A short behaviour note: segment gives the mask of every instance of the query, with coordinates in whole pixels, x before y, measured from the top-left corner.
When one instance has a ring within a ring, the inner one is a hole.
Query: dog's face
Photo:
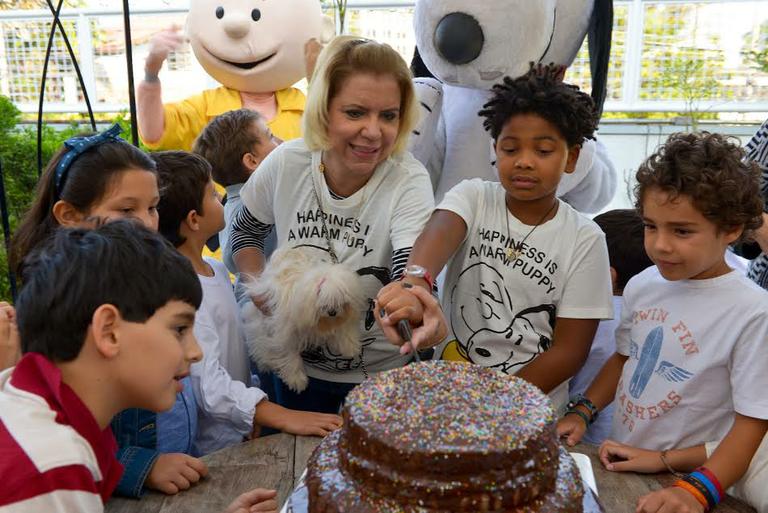
[[[348,303],[339,310],[334,305],[320,310],[317,312],[319,313],[316,326],[319,333],[328,333],[338,329],[342,325],[357,313],[352,308],[351,304]]]
[[[304,296],[296,299],[302,302],[305,310],[302,316],[307,322],[311,324],[310,328],[320,333],[329,333],[348,323],[357,323],[359,316],[364,306],[359,289],[359,279],[356,274],[348,270],[343,266],[323,262],[314,264],[312,269],[304,275],[305,284],[298,287],[298,293]]]

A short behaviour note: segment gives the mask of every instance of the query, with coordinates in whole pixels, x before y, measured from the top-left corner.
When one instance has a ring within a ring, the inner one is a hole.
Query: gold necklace
[[[357,213],[354,218],[359,220],[359,216],[367,198],[367,187],[369,182],[372,177],[371,175],[362,188],[363,190],[361,197],[357,205]],[[318,168],[319,172],[325,176],[326,187],[332,192],[328,183],[326,172],[328,167],[323,163],[322,158],[322,154],[321,152],[320,161]],[[320,205],[321,209],[322,211],[322,205]],[[340,197],[337,193],[336,196]],[[350,196],[346,196],[345,199]]]
[[[325,219],[327,215],[323,207],[315,182],[314,176],[311,177],[312,182],[313,192],[317,203],[321,213],[321,219],[323,231],[332,263],[339,264],[339,260],[331,239],[329,230]],[[360,355],[360,367],[365,379],[369,379],[369,374],[366,363],[364,352],[366,347],[361,344]],[[362,198],[358,206],[357,212],[354,218],[358,223],[362,207],[365,203],[368,182],[363,188]],[[317,170],[321,173],[326,172],[326,167],[321,160]]]
[[[559,203],[559,202],[556,198],[554,203],[525,236],[520,242],[507,248],[506,253],[507,259],[511,262],[519,258],[522,252],[522,246],[529,237],[535,230],[546,218]],[[503,205],[506,220],[507,236],[507,242],[511,239],[510,234],[509,219],[510,213],[506,204],[506,194]]]

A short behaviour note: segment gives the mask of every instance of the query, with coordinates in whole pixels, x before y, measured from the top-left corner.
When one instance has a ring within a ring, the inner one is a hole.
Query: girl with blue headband
[[[39,181],[33,202],[16,231],[11,250],[11,264],[19,276],[24,257],[59,226],[85,226],[119,218],[135,218],[152,230],[158,230],[158,217],[156,207],[159,200],[155,164],[147,154],[118,137],[122,129],[116,124],[107,130],[96,134],[68,139],[50,161]]]

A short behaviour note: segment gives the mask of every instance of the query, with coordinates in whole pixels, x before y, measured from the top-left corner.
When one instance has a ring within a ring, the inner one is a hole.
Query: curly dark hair
[[[645,192],[651,188],[657,188],[669,194],[671,200],[683,194],[690,198],[695,208],[720,229],[729,230],[742,225],[744,230],[740,240],[748,238],[750,232],[762,225],[763,201],[760,191],[760,172],[756,163],[744,161],[745,153],[737,139],[715,133],[699,132],[695,133],[677,133],[670,135],[666,142],[640,166],[636,174],[637,183],[634,190],[637,210],[642,214],[642,204]]]
[[[504,126],[513,116],[523,114],[534,114],[553,124],[559,131],[569,146],[580,145],[584,139],[592,139],[598,123],[598,113],[593,100],[589,95],[579,90],[577,86],[561,82],[562,67],[552,64],[545,66],[531,64],[531,68],[526,74],[516,78],[505,77],[502,83],[494,85],[492,89],[493,95],[478,114],[485,118],[483,125],[496,141]]]

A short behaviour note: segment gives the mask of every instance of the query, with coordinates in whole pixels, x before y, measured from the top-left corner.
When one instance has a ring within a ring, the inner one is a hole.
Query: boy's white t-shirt
[[[322,348],[303,353],[305,368],[308,376],[332,382],[359,383],[364,379],[363,364],[369,373],[392,369],[406,364],[412,357],[400,355],[397,347],[388,342],[373,317],[374,299],[381,288],[390,281],[393,264],[393,252],[411,248],[427,221],[434,207],[431,183],[424,167],[408,153],[390,158],[379,165],[366,185],[347,198],[335,199],[331,196],[323,174],[320,170],[321,152],[311,152],[300,138],[282,144],[268,155],[240,192],[243,205],[259,222],[274,225],[277,235],[277,247],[304,247],[316,250],[318,257],[329,260],[328,243],[323,232],[322,216],[315,193],[319,195],[333,247],[340,261],[361,276],[364,293],[368,299],[364,311],[360,312],[360,338],[363,355],[347,358],[333,354]]]
[[[214,271],[213,277],[198,275],[203,291],[203,300],[195,318],[194,334],[203,352],[203,360],[191,366],[191,378],[198,406],[198,431],[194,449],[195,455],[203,455],[222,448],[242,442],[252,431],[256,405],[267,396],[260,388],[250,386],[252,381],[242,325],[229,274],[223,263],[211,258],[204,258]]]
[[[450,325],[449,340],[438,350],[443,358],[469,361],[513,375],[551,346],[556,318],[609,319],[613,316],[611,280],[604,234],[596,224],[561,200],[553,218],[535,228],[522,223],[508,212],[505,201],[506,192],[499,183],[475,179],[463,181],[448,192],[438,209],[451,211],[461,217],[467,225],[466,237],[448,265],[443,296],[443,308]],[[557,408],[562,408],[568,400],[568,390],[566,381],[550,393]],[[522,254],[515,260],[507,259],[506,248],[516,246],[530,233],[522,246]],[[566,338],[559,343],[568,344]]]
[[[667,281],[654,265],[635,277],[625,286],[621,321],[616,333],[617,352],[629,357],[624,366],[617,392],[612,435],[618,441],[634,446],[655,450],[689,447],[722,439],[731,428],[735,411],[745,416],[768,419],[768,323],[768,293],[735,270],[714,279]]]

